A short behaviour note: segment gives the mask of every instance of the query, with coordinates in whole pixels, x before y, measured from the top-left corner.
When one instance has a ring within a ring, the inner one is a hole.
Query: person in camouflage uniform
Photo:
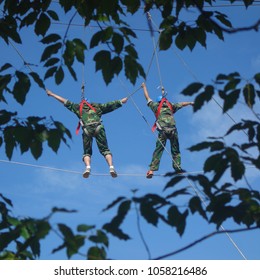
[[[171,147],[172,161],[172,165],[176,172],[181,173],[183,172],[181,165],[181,158],[178,138],[178,134],[175,121],[173,115],[177,111],[182,108],[189,105],[194,105],[194,102],[187,102],[173,103],[169,102],[165,97],[161,104],[162,96],[157,97],[157,102],[153,102],[149,95],[145,82],[141,84],[144,92],[144,95],[147,101],[147,104],[153,112],[157,115],[157,119],[155,124],[158,131],[158,137],[156,143],[156,147],[153,153],[152,160],[150,165],[150,169],[147,173],[146,178],[152,178],[155,170],[156,171],[159,169],[160,161],[168,138],[169,139]]]
[[[94,139],[95,137],[98,148],[100,152],[105,158],[109,166],[110,173],[113,178],[117,177],[117,174],[113,165],[111,152],[109,149],[105,129],[101,119],[102,115],[113,111],[121,107],[125,103],[127,102],[128,98],[124,98],[120,100],[110,102],[102,104],[98,103],[88,103],[86,100],[79,104],[78,103],[74,103],[54,93],[47,89],[46,91],[49,96],[53,97],[60,102],[64,104],[65,107],[77,115],[80,120],[80,122],[83,132],[82,136],[83,138],[83,160],[86,166],[86,168],[83,174],[83,178],[88,178],[90,174],[91,170],[91,163],[93,137]]]

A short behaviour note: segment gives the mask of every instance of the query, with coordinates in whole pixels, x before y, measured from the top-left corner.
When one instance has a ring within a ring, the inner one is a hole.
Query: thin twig
[[[247,231],[252,230],[259,229],[259,227],[258,226],[254,226],[256,227],[233,230],[217,231],[216,231],[206,235],[199,239],[195,241],[184,247],[169,253],[158,257],[153,260],[155,260],[166,259],[164,258],[170,257],[186,250],[209,238],[219,234],[228,233],[235,233]]]

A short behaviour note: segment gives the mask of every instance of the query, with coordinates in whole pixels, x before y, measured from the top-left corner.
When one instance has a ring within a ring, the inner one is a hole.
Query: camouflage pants
[[[176,127],[172,130],[167,132],[163,131],[160,131],[156,142],[156,148],[155,148],[150,166],[150,170],[154,171],[158,171],[161,159],[167,140],[171,141],[170,142],[172,159],[172,164],[173,168],[177,171],[181,169],[181,157],[180,153],[178,137],[178,133]]]
[[[110,149],[109,151],[108,144],[105,129],[103,125],[100,125],[97,132],[97,125],[91,125],[87,127],[87,133],[84,132],[82,136],[83,138],[83,152],[84,150],[83,158],[83,160],[85,156],[87,156],[91,157],[92,155],[92,150],[93,138],[95,138],[99,151],[104,157],[109,154],[111,154]]]

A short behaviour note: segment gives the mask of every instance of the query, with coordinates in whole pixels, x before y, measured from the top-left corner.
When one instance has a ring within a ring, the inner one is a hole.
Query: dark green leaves
[[[24,104],[26,96],[30,88],[31,84],[30,80],[27,75],[22,72],[18,71],[16,71],[16,74],[17,80],[15,84],[13,89],[13,93],[14,97],[18,103],[23,104]]]
[[[203,86],[203,84],[201,83],[196,82],[191,84],[182,91],[182,94],[186,95],[191,96],[199,91]]]
[[[176,206],[173,206],[169,208],[168,213],[168,220],[170,225],[176,227],[177,231],[178,232],[180,236],[182,236],[185,230],[186,224],[186,219],[188,215],[188,210],[185,210],[182,214]]]
[[[49,122],[48,127],[45,123],[45,118],[29,117],[23,121],[18,120],[15,118],[16,114],[5,111],[1,111],[0,118],[0,122],[4,125],[3,131],[5,146],[6,155],[10,160],[12,157],[14,148],[19,146],[22,154],[29,151],[30,151],[36,160],[42,155],[43,149],[43,144],[46,140],[54,152],[57,152],[60,145],[61,141],[67,144],[67,137],[71,138],[71,135],[68,129],[66,129],[61,123],[53,121],[53,123]],[[16,125],[11,125],[13,121]],[[54,127],[50,126],[51,123]]]
[[[119,238],[119,239],[128,240],[130,237],[121,230],[120,227],[126,216],[129,210],[130,210],[131,202],[130,200],[123,200],[125,201],[121,202],[118,208],[117,215],[110,221],[112,222],[106,223],[103,227],[103,229],[115,236]],[[114,205],[116,205],[122,199],[118,199],[117,201],[107,208],[108,209]]]
[[[248,107],[252,108],[255,103],[256,93],[255,94],[255,89],[253,84],[246,84],[243,90],[243,93],[245,101],[248,106]]]
[[[223,113],[225,113],[232,109],[238,102],[242,94],[246,103],[248,107],[253,108],[256,102],[255,101],[257,95],[260,96],[260,91],[256,90],[256,85],[252,83],[247,83],[241,86],[243,80],[237,72],[235,72],[228,75],[224,74],[219,74],[216,78],[215,82],[216,86],[208,85],[203,85],[203,83],[195,82],[187,86],[181,93],[185,95],[190,96],[197,94],[196,99],[195,97],[194,111],[201,109],[204,104],[214,98],[214,92],[218,91],[219,96],[223,101],[223,107],[222,105]],[[256,83],[259,84],[260,80],[260,77],[257,73],[254,77]]]
[[[45,48],[45,49],[41,57],[41,61],[44,61],[48,59],[54,54],[55,54],[59,51],[62,46],[63,45],[59,42],[60,43],[54,43]]]
[[[46,13],[42,13],[37,21],[35,25],[35,34],[44,36],[48,30],[50,26],[51,22],[49,17]]]

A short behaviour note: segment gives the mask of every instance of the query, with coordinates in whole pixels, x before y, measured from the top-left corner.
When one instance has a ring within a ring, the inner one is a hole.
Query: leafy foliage
[[[0,212],[1,216],[0,229],[0,260],[23,260],[39,258],[41,253],[41,244],[47,235],[50,235],[53,231],[60,236],[63,243],[58,247],[53,249],[51,253],[55,253],[65,248],[67,257],[70,258],[76,254],[80,254],[80,249],[85,245],[85,241],[88,240],[91,244],[88,248],[87,255],[84,255],[89,259],[106,259],[106,249],[109,245],[108,238],[102,230],[95,230],[95,226],[91,226],[82,224],[77,227],[77,231],[76,235],[71,228],[64,224],[52,225],[51,219],[55,213],[74,213],[75,211],[62,208],[53,208],[51,213],[46,217],[41,219],[16,217],[12,216],[12,211],[9,207],[13,207],[12,201],[0,193]],[[89,231],[91,235],[86,235]]]
[[[132,214],[132,207],[136,209],[137,217],[157,228],[161,223],[174,229],[181,237],[185,232],[189,215],[198,214],[206,221],[215,225],[217,231],[224,221],[231,219],[237,224],[249,228],[260,228],[260,195],[245,181],[246,169],[249,164],[257,170],[260,170],[260,132],[259,113],[255,112],[256,105],[260,97],[260,73],[256,73],[252,79],[244,80],[238,72],[228,74],[219,74],[213,84],[205,85],[199,82],[193,83],[185,88],[182,93],[195,98],[194,113],[218,96],[222,103],[223,113],[227,113],[236,107],[239,102],[243,102],[254,114],[257,120],[242,120],[229,128],[225,135],[214,137],[190,147],[190,152],[200,152],[208,149],[211,154],[204,162],[204,175],[185,175],[167,174],[169,181],[160,195],[149,193],[142,196],[136,196],[136,192],[130,197],[119,197],[109,204],[103,211],[117,209],[116,214],[98,230],[94,225],[80,224],[75,231],[67,225],[60,223],[54,227],[51,223],[51,218],[56,212],[68,213],[75,212],[62,208],[54,208],[48,217],[41,219],[13,217],[11,209],[13,205],[11,200],[0,194],[0,259],[32,259],[39,258],[41,254],[41,244],[46,236],[55,231],[61,238],[61,244],[51,251],[54,253],[65,249],[68,259],[77,254],[89,259],[106,259],[110,233],[121,240],[127,240],[131,238],[124,228],[128,215]],[[32,30],[36,40],[40,42],[42,54],[39,60],[45,70],[42,76],[31,69],[30,64],[24,61],[19,70],[6,60],[0,67],[0,102],[7,103],[8,97],[12,97],[15,102],[24,106],[33,83],[45,90],[45,79],[54,79],[57,85],[62,83],[68,73],[77,81],[76,64],[85,62],[85,53],[89,49],[97,49],[93,57],[97,71],[101,71],[104,80],[107,85],[112,82],[114,77],[123,72],[129,81],[134,85],[140,76],[146,78],[134,44],[137,36],[132,28],[124,20],[126,16],[135,14],[145,2],[144,13],[156,9],[160,15],[159,46],[160,50],[169,50],[173,43],[181,50],[187,48],[192,51],[198,44],[206,48],[210,34],[224,41],[224,34],[254,29],[258,30],[259,23],[251,27],[235,29],[227,16],[212,7],[210,11],[205,11],[205,4],[213,6],[212,1],[178,1],[173,6],[173,1],[149,0],[144,1],[134,0],[67,1],[63,0],[57,1],[58,8],[53,10],[51,0],[41,1],[20,1],[6,0],[0,2],[2,12],[0,20],[0,36],[8,47],[13,42],[21,45],[24,39],[21,35],[23,30]],[[67,138],[72,138],[69,130],[61,123],[52,119],[48,120],[44,117],[32,116],[21,118],[18,113],[0,109],[0,147],[4,147],[7,157],[11,160],[15,148],[19,147],[22,154],[30,151],[34,158],[38,159],[44,151],[43,143],[46,142],[53,151],[57,153],[61,142],[67,145]],[[86,26],[94,22],[100,27],[87,44],[78,38],[73,38],[70,32],[70,25],[77,14]],[[51,27],[65,14],[73,14],[64,35],[53,33]],[[227,145],[224,140],[232,134],[246,135],[247,141]],[[183,10],[196,7],[188,22],[181,19]],[[192,192],[190,188],[184,185],[187,181],[193,183],[198,192]],[[255,1],[243,0],[245,7],[252,5]],[[239,182],[244,183],[247,187],[236,187]],[[205,200],[201,198],[197,193],[204,193]],[[152,25],[148,20],[150,31],[154,32]]]

